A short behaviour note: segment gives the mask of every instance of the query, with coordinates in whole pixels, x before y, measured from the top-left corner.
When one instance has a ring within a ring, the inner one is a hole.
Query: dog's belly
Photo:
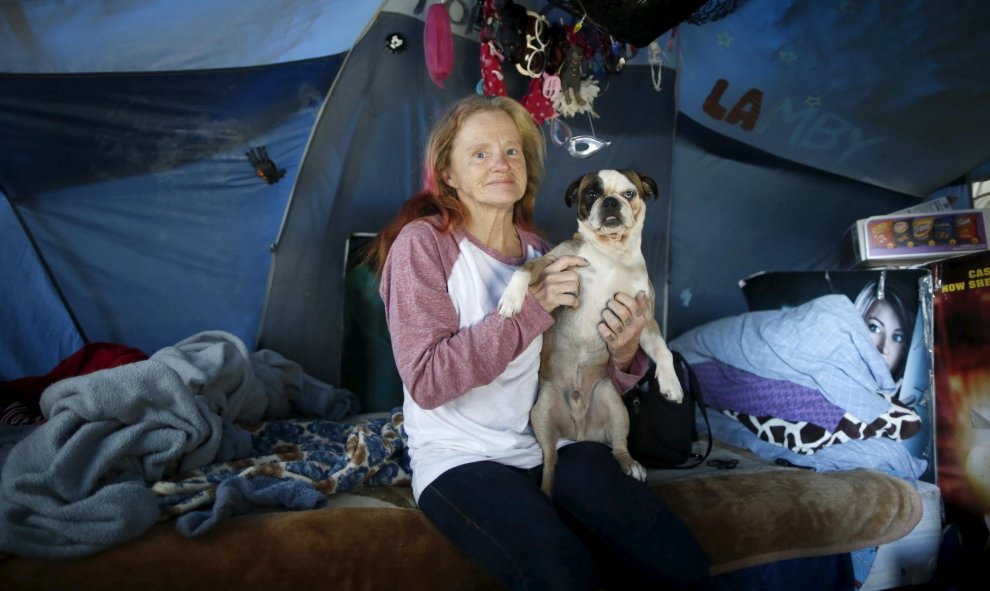
[[[592,390],[598,382],[608,378],[607,367],[609,354],[604,342],[592,325],[593,334],[589,334],[587,322],[575,322],[575,314],[563,314],[558,316],[554,326],[544,334],[544,346],[539,373],[541,383],[554,384],[552,388],[558,396],[565,398],[578,394],[588,401]]]
[[[637,272],[638,264],[628,266],[604,257],[593,249],[586,247],[579,250],[577,254],[589,260],[589,266],[579,268],[581,290],[578,308],[558,308],[554,313],[556,322],[544,335],[544,350],[554,352],[541,360],[541,379],[551,379],[555,383],[574,391],[588,392],[598,380],[607,378],[607,366],[609,355],[605,342],[598,333],[598,325],[602,320],[602,314],[610,300],[619,292],[633,296],[641,290],[650,293],[651,289],[646,272]]]

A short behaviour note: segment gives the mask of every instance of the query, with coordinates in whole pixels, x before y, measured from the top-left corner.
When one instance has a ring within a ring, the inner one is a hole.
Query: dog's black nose
[[[617,198],[609,196],[604,199],[602,203],[602,207],[606,209],[613,209],[619,207],[619,202]]]

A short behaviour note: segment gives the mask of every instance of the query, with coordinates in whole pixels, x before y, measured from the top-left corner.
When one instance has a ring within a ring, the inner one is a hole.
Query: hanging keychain
[[[649,60],[651,77],[654,89],[659,92],[662,88],[662,51],[658,42],[654,40],[649,46]]]

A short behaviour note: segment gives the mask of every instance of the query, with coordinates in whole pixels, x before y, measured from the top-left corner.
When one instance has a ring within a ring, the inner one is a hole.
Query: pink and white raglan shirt
[[[397,368],[404,385],[404,422],[413,473],[413,492],[416,500],[433,479],[452,467],[476,461],[491,460],[515,467],[530,468],[542,463],[542,453],[529,425],[529,413],[537,396],[539,363],[543,333],[554,321],[533,296],[527,296],[521,312],[509,320],[499,315],[496,306],[513,272],[525,261],[547,252],[551,246],[537,235],[518,228],[524,256],[507,257],[491,249],[463,230],[440,233],[437,218],[424,218],[408,224],[398,235],[384,266],[380,287]],[[641,351],[627,374],[610,367],[613,379],[623,392],[644,375],[648,362]]]

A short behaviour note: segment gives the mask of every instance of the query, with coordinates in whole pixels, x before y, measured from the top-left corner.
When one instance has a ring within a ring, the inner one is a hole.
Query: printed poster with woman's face
[[[750,311],[794,308],[823,295],[842,294],[849,298],[863,320],[863,328],[877,348],[877,353],[883,360],[897,385],[893,400],[920,417],[920,429],[905,430],[903,439],[895,435],[913,456],[927,460],[928,466],[921,480],[937,484],[934,391],[931,376],[933,353],[932,300],[931,273],[926,269],[884,269],[880,270],[858,270],[761,273],[747,278],[741,283]],[[867,436],[885,436],[884,429],[873,433],[867,429]]]

